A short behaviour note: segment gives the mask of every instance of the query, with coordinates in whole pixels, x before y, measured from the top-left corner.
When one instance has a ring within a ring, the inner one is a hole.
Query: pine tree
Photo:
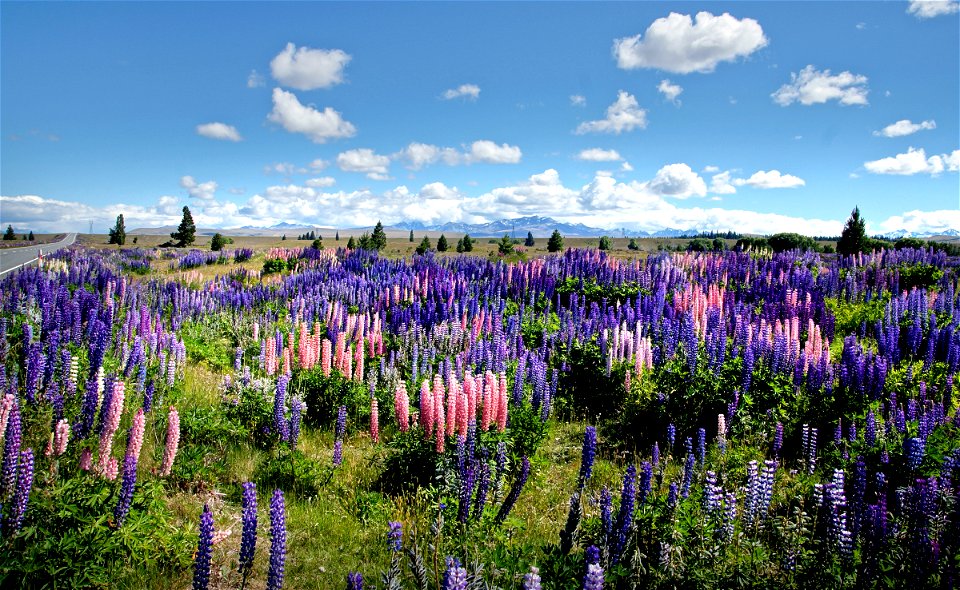
[[[382,223],[378,220],[371,237],[371,244],[370,242],[371,249],[376,249],[377,251],[381,251],[386,247],[387,239]]]
[[[555,229],[548,242],[547,248],[549,252],[553,253],[562,251],[564,247],[563,244],[563,238],[559,231]]]
[[[31,241],[35,241],[35,237],[33,231],[31,230],[28,235],[28,240]]]
[[[438,252],[445,252],[449,249],[449,245],[447,240],[443,234],[439,237],[436,248]]]
[[[503,238],[498,242],[498,253],[505,256],[513,253],[513,242],[508,234],[504,234]]]
[[[599,247],[598,245],[599,250],[607,251],[611,249],[611,242],[609,236],[601,236],[599,242]]]
[[[463,241],[463,252],[473,252],[473,239],[468,235],[470,234],[465,234],[462,239]]]
[[[456,252],[459,253],[463,253],[464,251],[464,242],[463,238],[459,238],[457,243],[456,246]]]
[[[420,244],[417,246],[416,251],[418,255],[423,255],[432,248],[431,243],[428,236],[425,235],[422,240]]]
[[[286,241],[287,238],[285,234],[283,234],[281,238],[281,241]]]
[[[8,227],[3,236],[3,240],[7,241],[16,240],[16,235],[12,227],[12,225],[8,225]]]
[[[223,248],[226,242],[223,236],[219,233],[215,233],[211,240],[211,251],[221,251]]]
[[[109,239],[108,243],[111,244],[124,245],[126,238],[124,218],[121,213],[117,218],[114,228],[109,230]]]
[[[855,254],[864,251],[866,244],[865,220],[860,215],[859,208],[855,207],[847,221],[841,235],[840,239],[837,243],[836,252],[842,255]]]
[[[414,233],[412,229],[411,229],[409,233],[409,242],[414,242]]]
[[[335,236],[335,241],[339,241],[340,240],[339,231],[336,231]]]
[[[184,205],[182,220],[176,232],[171,233],[171,237],[177,241],[177,247],[183,247],[191,245],[195,239],[196,228],[190,211],[188,207]]]
[[[631,238],[627,246],[629,250],[631,250],[635,251],[639,250],[639,245],[635,238]]]
[[[531,231],[530,233],[528,230],[528,234],[524,243],[524,246],[528,247],[532,247],[535,246],[535,241]]]
[[[356,243],[353,236],[350,236],[348,241],[347,246],[348,249],[352,250],[356,248]]]

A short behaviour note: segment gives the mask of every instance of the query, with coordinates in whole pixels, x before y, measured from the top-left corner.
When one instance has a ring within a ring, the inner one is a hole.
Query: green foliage
[[[686,248],[687,251],[696,252],[708,252],[712,250],[712,243],[710,240],[703,238],[696,238],[696,239],[689,241]]]
[[[211,240],[211,251],[221,251],[226,243],[223,235],[218,232],[214,234]]]
[[[117,218],[115,226],[109,230],[109,239],[108,243],[110,244],[125,245],[126,237],[124,218],[121,213]],[[31,231],[30,239],[33,239],[33,235]]]
[[[312,248],[316,250],[322,250],[323,248],[322,240],[319,238],[313,240],[311,247]]]
[[[263,270],[263,274],[268,274],[286,271],[286,263],[283,259],[277,258],[268,258],[264,260]]]
[[[177,231],[171,233],[171,238],[177,241],[177,247],[185,247],[191,245],[195,240],[196,227],[188,206],[184,206],[182,210],[183,216],[181,222],[178,227]]]
[[[581,345],[575,344],[570,350],[566,359],[568,370],[560,375],[556,398],[553,402],[557,412],[569,414],[589,420],[614,418],[623,407],[626,395],[624,384],[624,371],[622,367],[606,375],[606,363],[597,343],[591,342]]]
[[[33,231],[31,230],[28,235],[28,240],[31,241],[35,241],[35,237]]]
[[[353,236],[350,236],[348,240],[347,247],[348,249],[352,250],[356,248],[357,244]]]
[[[8,225],[8,227],[3,236],[3,240],[7,241],[16,240],[16,235],[12,227],[12,225]]]
[[[547,245],[548,252],[554,253],[562,251],[564,247],[563,238],[559,231],[555,229],[548,241],[548,247]]]
[[[333,474],[333,467],[307,456],[299,450],[289,451],[284,447],[279,454],[267,453],[257,467],[255,477],[259,487],[266,489],[278,488],[306,499],[316,497],[324,486],[329,482]]]
[[[17,535],[4,540],[0,554],[0,587],[55,587],[82,588],[144,587],[135,579],[187,569],[195,543],[194,535],[177,524],[164,502],[164,486],[148,477],[136,486],[130,511],[122,527],[116,527],[113,516],[121,483],[83,473],[70,479],[54,480],[35,489],[31,499],[25,525]]]
[[[899,274],[899,289],[908,291],[915,287],[922,289],[928,289],[936,285],[944,275],[943,269],[928,264],[920,263],[915,265],[906,264],[902,264],[897,267],[897,271]]]
[[[505,234],[497,244],[498,246],[498,254],[505,256],[511,254],[514,250],[514,244],[509,235]]]
[[[778,233],[768,237],[767,242],[774,252],[781,252],[798,249],[804,251],[816,251],[817,247],[816,243],[812,238],[795,233]]]
[[[556,285],[556,293],[563,296],[562,301],[567,301],[570,293],[576,293],[588,302],[600,302],[604,300],[611,302],[618,301],[622,302],[629,298],[633,298],[643,291],[635,281],[603,285],[597,283],[595,279],[591,278],[585,281],[578,277],[568,276],[563,282]]]
[[[755,250],[765,250],[771,248],[766,238],[752,237],[742,237],[736,242],[735,249],[739,251]]]
[[[369,411],[369,391],[365,385],[345,378],[338,370],[332,370],[329,376],[324,376],[322,370],[318,367],[314,369],[296,372],[291,383],[292,392],[301,394],[309,410],[304,418],[306,422],[316,425],[328,425],[334,421],[339,407],[345,404],[350,411]]]
[[[420,255],[424,255],[428,251],[432,249],[432,246],[428,236],[424,235],[422,240],[416,249],[416,253]]]
[[[636,238],[630,238],[627,248],[632,251],[638,251],[640,248]]]
[[[438,239],[437,246],[437,252],[445,252],[449,249],[449,245],[445,235],[441,234],[440,238]]]
[[[873,298],[869,301],[856,301],[850,302],[837,298],[825,298],[825,303],[834,315],[835,321],[835,330],[837,334],[848,334],[856,332],[863,325],[872,327],[875,322],[883,318],[885,308],[890,299],[889,293],[882,296]]]
[[[600,236],[599,242],[598,249],[604,251],[612,249],[610,238],[607,236]]]
[[[409,242],[414,242],[414,233],[412,229],[411,229],[409,233]]]
[[[531,247],[535,246],[535,240],[532,233],[528,231],[527,237],[526,238],[524,242],[524,246],[527,247]]]
[[[273,381],[255,380],[246,385],[238,380],[233,380],[223,393],[222,400],[222,408],[227,419],[235,425],[234,438],[247,438],[262,447],[270,446],[275,441],[274,437],[268,435],[273,427],[274,418],[273,411]]]
[[[841,235],[840,239],[837,243],[837,252],[842,255],[856,254],[865,250],[867,245],[866,240],[865,221],[860,215],[859,207],[855,207],[847,221]]]

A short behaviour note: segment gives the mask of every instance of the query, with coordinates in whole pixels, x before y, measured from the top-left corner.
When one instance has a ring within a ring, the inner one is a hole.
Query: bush
[[[304,417],[306,422],[317,425],[331,424],[336,417],[338,409],[341,405],[346,405],[349,410],[369,412],[369,397],[368,388],[363,384],[348,380],[335,369],[328,377],[318,368],[306,371],[301,371],[295,375],[291,383],[292,391],[301,393],[309,411]]]
[[[273,273],[282,272],[286,269],[286,262],[282,259],[276,258],[271,259],[265,259],[263,269],[263,274],[269,274]]]
[[[278,456],[272,453],[267,453],[257,467],[255,478],[258,484],[263,489],[278,488],[304,498],[316,497],[320,491],[330,480],[333,474],[333,465],[325,466],[317,460],[308,457],[298,450],[282,452]]]

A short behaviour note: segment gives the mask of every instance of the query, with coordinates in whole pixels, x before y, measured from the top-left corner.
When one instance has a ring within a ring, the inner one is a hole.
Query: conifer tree
[[[170,234],[173,239],[177,240],[177,247],[183,247],[191,245],[195,239],[196,227],[193,220],[189,207],[184,206],[182,220],[176,232]]]

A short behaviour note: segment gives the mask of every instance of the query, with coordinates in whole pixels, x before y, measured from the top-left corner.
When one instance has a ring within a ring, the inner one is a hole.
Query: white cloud
[[[954,209],[950,210],[928,211],[915,210],[892,216],[878,224],[876,228],[871,225],[870,229],[876,233],[883,233],[904,230],[921,233],[938,234],[951,230],[960,230],[960,210]]]
[[[388,156],[380,155],[376,154],[372,149],[366,148],[362,148],[339,153],[336,160],[339,168],[344,171],[365,173],[370,178],[376,180],[384,180],[388,179],[390,160]]]
[[[669,79],[664,79],[658,84],[657,89],[661,94],[663,94],[666,100],[674,104],[679,106],[680,102],[677,97],[683,92],[683,88],[676,84],[671,83]]]
[[[929,120],[918,123],[914,123],[907,119],[903,119],[889,125],[878,131],[874,131],[872,135],[886,137],[890,138],[910,135],[919,131],[936,129],[936,124],[934,120]]]
[[[866,85],[868,81],[867,76],[852,74],[848,70],[832,76],[829,69],[821,71],[816,70],[813,65],[807,65],[799,74],[791,73],[791,82],[782,86],[775,92],[771,96],[776,103],[782,106],[787,106],[796,102],[806,106],[825,103],[831,100],[836,100],[842,105],[868,105],[867,96],[869,90]]]
[[[343,70],[352,57],[340,49],[329,50],[301,47],[297,49],[293,43],[288,43],[282,52],[273,58],[270,64],[272,75],[277,81],[286,86],[300,90],[311,90],[321,88],[326,88],[339,84],[343,81]]]
[[[717,16],[705,11],[697,14],[694,21],[689,15],[673,13],[666,17],[655,20],[647,29],[645,34],[615,40],[613,49],[619,67],[623,69],[652,68],[683,74],[694,72],[711,73],[719,63],[747,56],[765,46],[768,42],[759,23],[755,19],[746,18],[739,20],[727,13]]]
[[[265,85],[265,81],[264,77],[255,70],[252,70],[248,76],[247,81],[247,88],[253,88],[262,87]]]
[[[356,128],[349,122],[344,120],[339,112],[327,107],[321,112],[311,107],[301,104],[295,95],[276,87],[273,91],[273,109],[267,118],[272,122],[282,125],[288,131],[294,133],[302,133],[316,143],[324,143],[329,139],[351,137],[356,134]]]
[[[409,161],[409,169],[418,170],[424,166],[433,164],[439,162],[452,166],[462,163],[464,159],[463,154],[454,148],[446,147],[440,147],[433,145],[416,142],[412,142],[405,148],[395,155],[396,158],[403,158]]]
[[[325,169],[329,165],[328,161],[319,158],[315,159],[309,163],[309,167],[314,171],[319,171]]]
[[[806,185],[805,181],[797,176],[782,173],[776,169],[768,171],[758,171],[746,179],[736,179],[732,182],[737,186],[749,186],[762,189],[789,188],[794,188]]]
[[[583,122],[576,129],[576,134],[595,133],[610,133],[619,134],[625,131],[631,131],[636,128],[644,129],[647,124],[646,116],[647,111],[640,108],[636,99],[633,95],[621,90],[616,101],[606,109],[606,115],[605,119]]]
[[[706,173],[715,173],[720,171],[720,168],[714,165],[708,165],[703,168],[703,172]]]
[[[858,30],[862,30],[866,29],[866,25],[867,26],[865,22],[858,22],[855,26],[856,29]]]
[[[287,162],[279,162],[264,166],[264,174],[269,175],[274,174],[278,174],[286,176],[291,176],[295,174],[303,174],[307,173],[307,170],[303,168],[297,168],[294,164]]]
[[[219,122],[213,122],[196,126],[196,131],[199,135],[213,139],[224,140],[236,142],[242,141],[242,138],[238,131],[235,127]]]
[[[489,140],[478,140],[473,143],[467,156],[467,161],[471,163],[475,162],[501,164],[510,163],[510,164],[520,162],[522,155],[520,147],[505,144],[498,145],[494,142]]]
[[[621,165],[620,171],[625,173],[634,171],[634,167],[628,162],[624,161]]]
[[[441,97],[446,100],[450,100],[462,97],[471,100],[477,100],[481,91],[480,87],[474,84],[463,84],[456,88],[446,90],[442,93]]]
[[[736,194],[736,189],[731,180],[731,171],[724,171],[713,175],[711,178],[711,182],[709,192],[717,195],[730,194]],[[713,168],[714,173],[719,170],[715,167],[708,166],[707,168]]]
[[[582,107],[586,106],[587,101],[585,97],[581,95],[570,95],[570,102],[572,106]]]
[[[584,149],[577,155],[577,159],[586,161],[601,162],[619,161],[622,159],[619,153],[615,150],[606,150],[599,148]]]
[[[676,163],[667,165],[661,168],[650,182],[649,187],[652,192],[657,195],[683,199],[693,196],[702,197],[706,195],[707,189],[705,181],[685,163]]]
[[[165,225],[177,225],[181,217],[181,210],[177,205],[179,200],[173,196],[163,196],[158,199],[157,205],[144,207],[138,205],[116,204],[103,207],[97,207],[81,202],[52,199],[34,195],[18,195],[16,196],[0,196],[0,218],[4,226],[11,223],[16,228],[23,227],[43,232],[59,232],[71,230],[85,232],[89,231],[89,223],[93,223],[94,231],[104,233],[114,225],[117,215],[124,214],[126,227],[131,230],[140,227],[153,227]]]
[[[956,13],[960,8],[960,3],[956,0],[910,0],[907,12],[915,16],[920,19],[927,19],[942,15],[946,15]]]
[[[187,175],[180,178],[180,186],[187,190],[190,197],[203,200],[212,200],[219,185],[214,181],[210,181],[199,183],[191,176]]]
[[[324,188],[332,186],[337,182],[333,177],[326,176],[328,177],[319,177],[307,179],[305,183],[306,186],[312,188]]]
[[[899,175],[906,175],[925,174],[936,175],[941,173],[945,170],[953,172],[960,170],[960,150],[954,150],[951,154],[933,155],[928,158],[923,148],[917,149],[910,147],[906,153],[897,154],[896,156],[865,162],[864,166],[868,172],[876,174]]]

